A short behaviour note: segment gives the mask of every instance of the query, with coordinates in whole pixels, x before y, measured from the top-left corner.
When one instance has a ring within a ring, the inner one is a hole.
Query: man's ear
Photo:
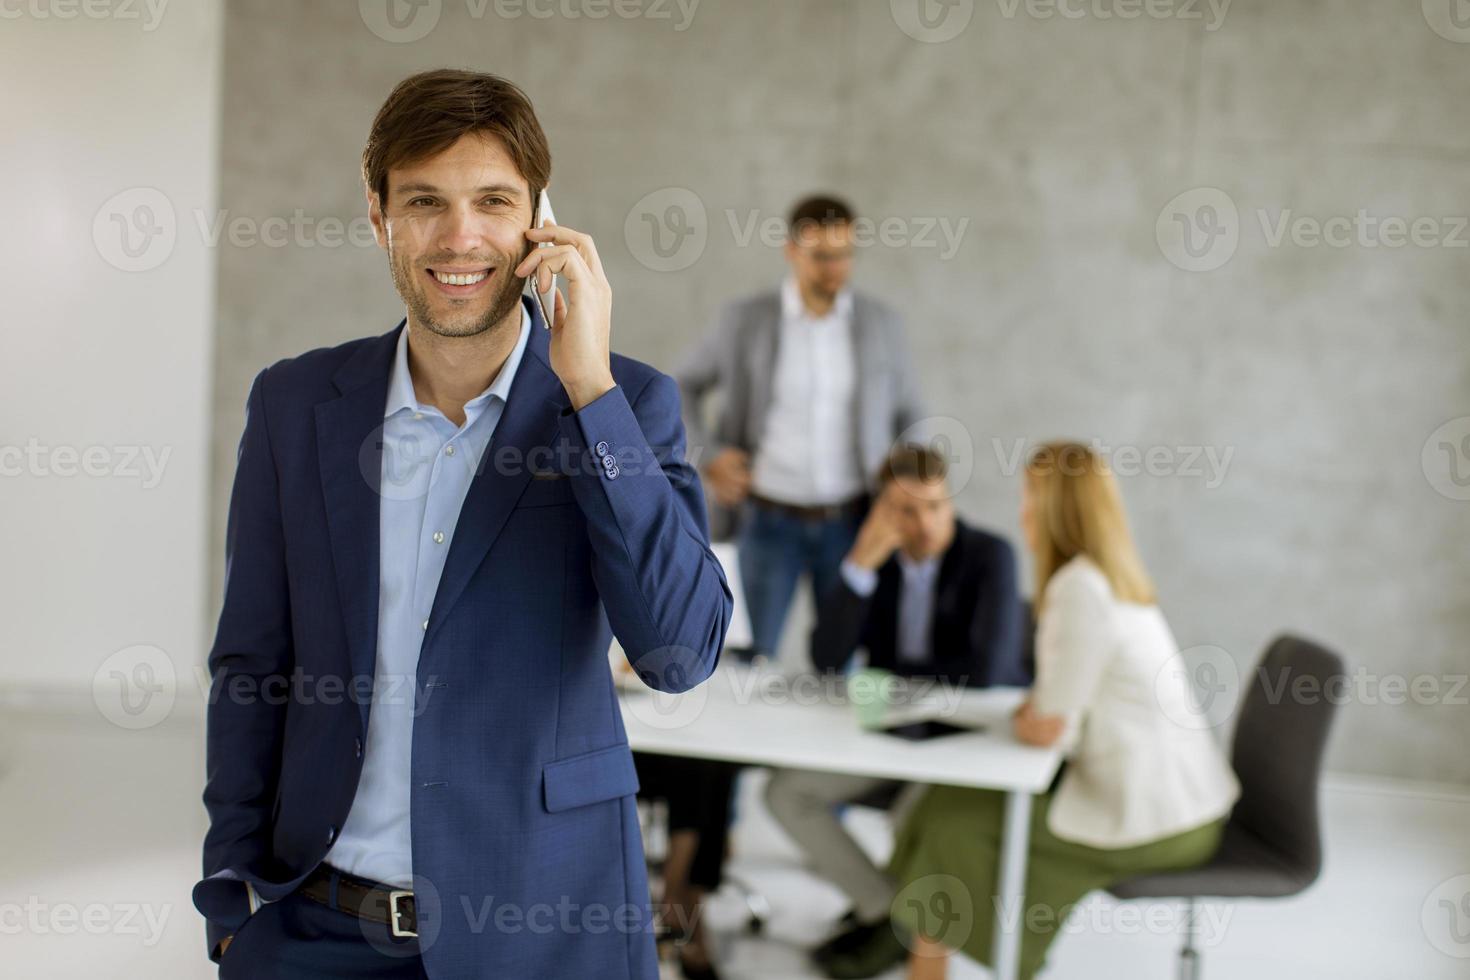
[[[366,189],[366,195],[368,204],[370,221],[376,242],[380,248],[386,249],[388,240],[387,231],[379,197],[376,192],[370,189]]]

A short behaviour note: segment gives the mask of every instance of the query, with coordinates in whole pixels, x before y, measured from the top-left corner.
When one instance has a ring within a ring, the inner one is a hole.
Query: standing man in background
[[[839,565],[850,548],[867,507],[871,482],[898,436],[924,415],[898,313],[879,301],[849,288],[854,249],[852,208],[837,198],[816,195],[799,202],[791,213],[785,255],[791,271],[781,287],[727,305],[710,332],[673,373],[681,389],[686,431],[704,462],[703,476],[718,507],[713,515],[714,537],[736,537],[757,655],[775,656],[798,577],[807,572],[818,602],[836,584]],[[703,425],[703,397],[718,388],[724,402],[713,432]]]

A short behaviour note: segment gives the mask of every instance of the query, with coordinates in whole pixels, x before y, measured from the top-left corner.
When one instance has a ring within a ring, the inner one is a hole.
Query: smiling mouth
[[[429,277],[443,290],[453,293],[464,293],[472,291],[490,278],[495,271],[493,267],[487,267],[474,270],[450,272],[433,269],[425,269]]]

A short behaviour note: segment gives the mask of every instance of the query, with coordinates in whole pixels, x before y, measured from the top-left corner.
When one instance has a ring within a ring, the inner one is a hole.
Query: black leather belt
[[[810,522],[836,520],[859,515],[867,505],[868,499],[866,495],[861,495],[839,503],[824,505],[797,505],[774,500],[752,493],[748,497],[756,506]]]
[[[363,919],[388,926],[392,935],[401,938],[417,937],[414,893],[408,889],[394,889],[374,881],[348,874],[323,863],[319,865],[297,889],[301,894],[331,908],[338,909]],[[332,893],[335,878],[335,901]]]

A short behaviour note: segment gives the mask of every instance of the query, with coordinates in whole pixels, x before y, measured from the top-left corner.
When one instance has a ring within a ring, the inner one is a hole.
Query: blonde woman
[[[1138,874],[1191,867],[1210,859],[1218,845],[1223,824],[1240,791],[1234,775],[1209,733],[1172,722],[1191,707],[1187,679],[1169,666],[1178,649],[1132,541],[1117,485],[1102,461],[1084,444],[1056,443],[1039,446],[1027,461],[1020,518],[1035,565],[1037,606],[1036,684],[1013,720],[1016,738],[1037,745],[1063,744],[1069,755],[1060,780],[1034,805],[1024,905],[1017,920],[1022,933],[1020,977],[1034,977],[1068,911],[1089,892]],[[942,980],[951,945],[983,963],[991,963],[1003,797],[988,791],[935,787],[927,791],[900,829],[889,871],[902,890],[887,949],[854,950],[828,968],[833,977],[871,976],[893,962],[893,944],[907,940],[910,980]],[[919,910],[972,910],[964,931],[951,926],[948,937]]]

